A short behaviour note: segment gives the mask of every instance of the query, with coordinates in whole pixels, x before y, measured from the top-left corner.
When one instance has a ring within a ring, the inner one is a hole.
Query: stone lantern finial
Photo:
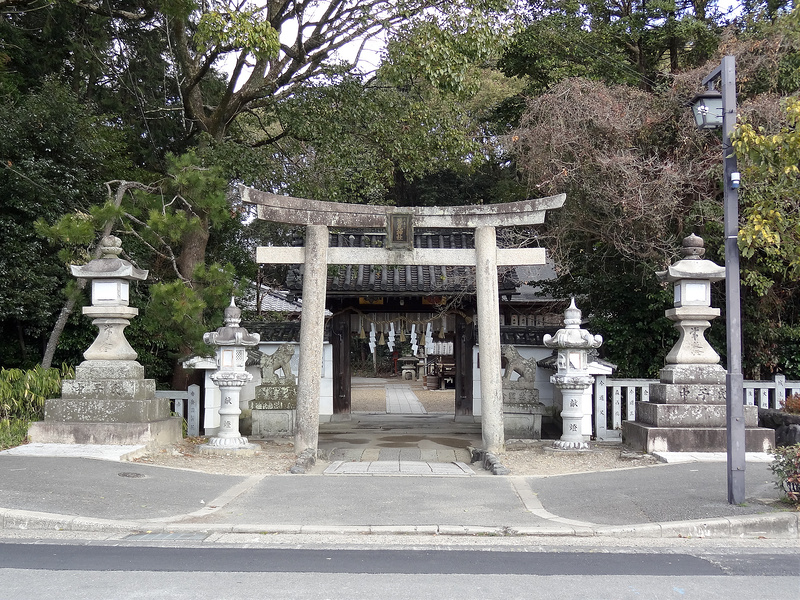
[[[236,306],[235,301],[235,297],[231,296],[231,304],[225,309],[224,314],[224,322],[227,327],[238,327],[241,321],[241,315],[242,311]]]
[[[681,253],[685,260],[697,260],[702,259],[705,253],[704,241],[701,237],[697,236],[692,232],[690,235],[683,239]]]

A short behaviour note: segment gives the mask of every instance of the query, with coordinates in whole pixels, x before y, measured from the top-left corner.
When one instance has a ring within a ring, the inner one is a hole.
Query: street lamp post
[[[709,91],[698,96],[691,102],[698,128],[718,128],[721,124],[724,168],[724,216],[726,291],[727,372],[726,379],[726,408],[728,487],[728,503],[733,504],[742,504],[745,498],[745,431],[743,393],[740,293],[740,276],[738,242],[738,190],[740,178],[730,140],[736,119],[736,88],[735,57],[725,55],[720,65],[702,81]],[[721,94],[712,90],[716,80],[720,81]]]

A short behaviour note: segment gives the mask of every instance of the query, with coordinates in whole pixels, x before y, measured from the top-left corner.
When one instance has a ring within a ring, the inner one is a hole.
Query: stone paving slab
[[[388,384],[385,386],[386,392],[386,412],[397,414],[427,414],[426,410],[408,384]]]
[[[724,452],[655,452],[652,454],[662,462],[672,464],[676,464],[696,462],[727,462],[727,454]],[[773,459],[772,455],[768,453],[762,453],[748,452],[746,455],[746,462],[759,463],[771,463]]]
[[[444,463],[416,461],[385,461],[363,462],[337,461],[330,464],[322,474],[327,475],[381,475],[386,476],[390,475],[433,476],[472,476],[476,474],[469,465],[461,462]]]
[[[143,455],[146,449],[146,445],[114,445],[92,444],[31,443],[0,451],[0,455],[38,457],[86,458],[120,462],[121,461],[128,461]]]

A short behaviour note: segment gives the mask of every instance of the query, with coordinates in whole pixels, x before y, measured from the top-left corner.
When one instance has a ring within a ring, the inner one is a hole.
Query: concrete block
[[[726,370],[719,365],[697,364],[671,364],[660,371],[660,380],[663,383],[680,384],[725,384]]]
[[[295,433],[296,421],[296,410],[270,410],[254,409],[251,412],[252,426],[252,436],[292,435]]]
[[[98,380],[109,379],[113,380],[122,379],[144,379],[144,367],[136,361],[118,360],[87,360],[76,367],[76,379],[81,380]]]
[[[541,413],[537,414],[513,413],[504,411],[503,418],[505,437],[508,439],[541,439],[541,429],[542,417]]]
[[[73,380],[64,380],[62,384],[62,399],[94,399],[143,400],[155,398],[155,381],[151,379],[122,379],[116,380],[112,379],[96,380],[77,379]]]
[[[168,399],[151,397],[143,400],[128,400],[97,398],[75,399],[66,398],[50,399],[45,402],[45,422],[96,423],[138,423],[166,419],[170,415]]]

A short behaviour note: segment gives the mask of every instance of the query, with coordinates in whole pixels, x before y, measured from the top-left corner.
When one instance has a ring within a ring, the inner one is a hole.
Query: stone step
[[[691,428],[677,427],[657,427],[637,422],[623,421],[622,434],[623,442],[626,446],[649,453],[660,452],[725,452],[727,447],[726,428],[722,427]],[[745,452],[765,452],[774,447],[774,430],[762,428],[747,428],[745,432]]]

